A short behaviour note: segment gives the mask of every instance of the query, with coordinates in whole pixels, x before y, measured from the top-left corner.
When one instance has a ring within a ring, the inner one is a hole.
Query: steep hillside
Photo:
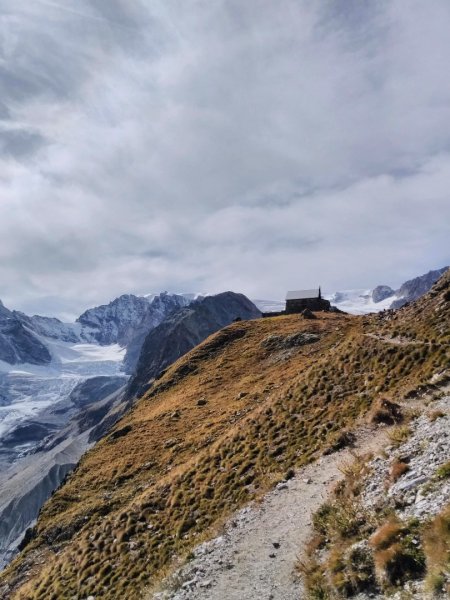
[[[43,507],[36,527],[27,537],[29,543],[1,577],[0,594],[4,598],[55,600],[92,596],[104,599],[137,598],[168,568],[174,556],[185,554],[235,509],[262,495],[293,468],[316,458],[323,450],[336,448],[345,443],[344,429],[351,428],[381,396],[411,396],[414,390],[448,368],[450,297],[448,273],[425,298],[399,311],[364,317],[324,313],[309,321],[296,315],[235,323],[217,333],[172,365],[124,418],[83,459],[64,484]]]
[[[134,395],[144,388],[149,381],[158,376],[163,369],[185,354],[210,335],[237,319],[242,320],[259,318],[261,314],[254,304],[243,295],[232,292],[226,292],[213,296],[209,296],[195,301],[189,306],[170,315],[157,327],[151,330],[143,342],[135,374],[130,383],[129,390],[130,394]]]
[[[88,448],[108,431],[129,406],[129,394],[114,394],[127,380],[122,367],[133,372],[142,344],[150,330],[162,324],[155,335],[159,351],[151,365],[166,366],[212,333],[238,317],[260,316],[253,304],[242,295],[227,293],[202,299],[162,293],[150,297],[122,296],[107,305],[89,309],[79,323],[64,323],[56,319],[26,315],[0,307],[0,330],[3,316],[6,323],[14,323],[18,326],[9,327],[9,346],[25,349],[19,331],[24,332],[47,352],[51,362],[48,366],[23,364],[19,367],[0,361],[0,569],[12,558],[25,531],[34,521],[43,503],[58,486]],[[178,319],[171,318],[189,302],[194,302],[193,311],[182,311]],[[13,359],[25,362],[30,359],[29,355],[13,353]],[[124,363],[125,348],[121,348],[119,342],[127,345]]]

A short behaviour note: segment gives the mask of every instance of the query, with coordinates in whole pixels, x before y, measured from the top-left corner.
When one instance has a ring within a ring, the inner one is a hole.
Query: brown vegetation
[[[426,583],[430,592],[450,595],[450,583],[447,579],[450,568],[450,503],[429,525],[425,530],[423,536],[427,567],[427,574]]]
[[[294,467],[312,460],[339,440],[340,431],[349,430],[381,398],[406,396],[448,365],[448,304],[442,304],[439,293],[388,317],[371,316],[359,317],[322,313],[314,320],[301,319],[296,315],[235,323],[204,342],[172,366],[117,425],[114,430],[85,455],[74,472],[43,508],[30,543],[0,578],[0,594],[10,585],[10,599],[45,600],[93,596],[108,600],[124,597],[133,600],[167,568],[174,556],[185,554],[240,505],[260,497]],[[366,549],[353,546],[361,534],[370,535],[378,525],[354,504],[359,488],[359,473],[352,468],[331,510],[325,509],[317,519],[318,532],[339,544],[340,559],[335,553],[329,562],[336,588],[352,590],[373,584],[373,567],[368,562]],[[393,345],[366,335],[381,328],[387,335],[393,323],[403,339],[433,339],[429,344]],[[325,580],[310,570],[318,585]]]
[[[406,462],[399,460],[395,460],[391,467],[390,476],[390,483],[391,485],[397,481],[402,475],[409,471],[410,467]]]

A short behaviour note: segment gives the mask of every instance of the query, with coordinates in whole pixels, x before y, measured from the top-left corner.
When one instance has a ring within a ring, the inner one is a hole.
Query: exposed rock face
[[[38,365],[48,364],[51,360],[51,355],[46,347],[32,332],[28,330],[15,314],[8,310],[0,301],[0,359],[10,364],[27,363]]]
[[[29,527],[35,519],[42,505],[48,498],[53,490],[57,488],[63,480],[67,473],[71,471],[75,465],[74,463],[68,463],[62,464],[56,463],[51,466],[47,472],[42,478],[37,480],[35,485],[29,489],[25,490],[23,495],[19,495],[13,498],[1,511],[0,528],[0,568],[4,567],[14,556],[16,552],[17,546],[27,527]]]
[[[133,370],[139,355],[140,349],[147,333],[162,322],[172,312],[188,305],[192,300],[191,297],[165,293],[147,298],[130,295],[123,295],[108,304],[88,309],[78,318],[76,323],[65,323],[56,318],[45,317],[37,315],[30,316],[18,311],[9,311],[0,303],[0,360],[14,364],[18,363],[45,364],[51,361],[50,353],[43,342],[38,338],[44,338],[72,343],[94,343],[102,345],[118,344],[127,348],[126,367],[129,372]]]
[[[435,282],[450,268],[448,266],[437,270],[431,271],[426,274],[408,281],[404,283],[396,293],[397,299],[392,303],[390,308],[399,308],[405,304],[413,301],[419,298],[429,291]]]
[[[60,408],[49,409],[42,417],[42,422],[35,420],[20,425],[5,436],[1,441],[0,454],[9,446],[30,444],[30,451],[17,460],[6,470],[0,473],[0,568],[8,563],[14,555],[26,529],[32,525],[37,516],[42,505],[62,482],[64,478],[74,467],[85,451],[107,431],[123,414],[128,406],[123,395],[126,378],[100,376],[86,380],[75,387],[68,399],[62,400],[60,405],[73,405],[76,410],[66,408],[71,420],[60,420],[55,414]]]
[[[132,373],[137,363],[142,346],[147,335],[150,331],[156,327],[165,319],[179,309],[188,306],[192,301],[184,296],[172,294],[162,293],[154,298],[148,308],[138,326],[134,329],[134,333],[127,345],[127,350],[124,361],[125,370],[129,373]]]
[[[243,295],[230,292],[226,292],[213,296],[209,296],[193,302],[190,306],[176,312],[148,334],[143,345],[135,373],[130,383],[129,390],[130,395],[135,395],[141,390],[164,369],[212,334],[237,319],[245,320],[259,318],[261,313],[251,301]]]
[[[124,362],[125,370],[129,373],[133,372],[137,362],[141,348],[147,334],[173,312],[190,304],[192,300],[185,296],[164,292],[151,298],[134,296],[130,294],[121,296],[108,304],[93,308],[86,311],[76,320],[83,328],[83,336],[102,345],[107,345],[116,343],[127,348],[127,352]]]
[[[74,343],[82,341],[91,341],[90,336],[84,332],[81,327],[73,323],[64,323],[57,318],[53,318],[35,315],[31,317],[26,315],[22,312],[14,311],[14,315],[29,328],[41,336],[51,339]]]
[[[50,424],[37,421],[30,421],[20,425],[5,435],[1,441],[1,446],[11,447],[40,441],[50,434],[54,432],[54,427]]]
[[[119,376],[115,377],[102,376],[98,376],[86,380],[77,385],[70,394],[69,399],[76,407],[86,407],[115,392],[124,385],[124,378]]]
[[[399,308],[405,304],[416,300],[428,292],[436,281],[447,271],[448,267],[443,267],[408,281],[402,284],[399,289],[395,290],[386,285],[380,285],[372,290],[368,289],[356,289],[337,292],[328,297],[333,305],[346,312],[356,314],[365,314],[382,311],[390,308],[395,309]]]
[[[394,295],[395,291],[389,286],[385,285],[380,285],[373,289],[372,294],[372,298],[375,303],[381,302],[382,301]]]
[[[284,336],[270,335],[262,342],[262,346],[269,351],[273,351],[290,349],[319,341],[319,336],[315,334],[301,332],[290,336]]]
[[[89,309],[82,314],[77,320],[77,322],[93,330],[92,334],[99,344],[106,345],[116,343],[122,345],[126,345],[134,335],[135,328],[140,324],[148,309],[149,305],[148,299],[130,294],[126,294],[119,297],[108,304]]]

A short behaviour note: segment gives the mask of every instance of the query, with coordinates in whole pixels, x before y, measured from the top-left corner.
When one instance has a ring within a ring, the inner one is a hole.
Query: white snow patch
[[[14,428],[20,423],[36,416],[48,407],[68,397],[77,384],[91,377],[104,375],[108,376],[123,375],[122,368],[122,362],[126,350],[117,344],[106,346],[84,343],[71,343],[45,338],[45,342],[51,353],[53,360],[49,365],[35,365],[29,364],[11,365],[0,360],[0,437]],[[8,403],[2,407],[1,401],[3,388],[6,392]]]
[[[122,347],[118,344],[114,344],[106,346],[102,346],[93,344],[83,344],[66,344],[66,348],[59,348],[59,358],[63,364],[75,362],[107,362],[120,363],[122,362],[126,352],[126,348]]]
[[[367,314],[381,311],[389,308],[394,299],[392,296],[380,302],[375,303],[372,298],[372,290],[362,289],[354,289],[352,290],[346,290],[335,292],[334,294],[325,296],[331,303],[334,306],[345,312],[352,314]]]

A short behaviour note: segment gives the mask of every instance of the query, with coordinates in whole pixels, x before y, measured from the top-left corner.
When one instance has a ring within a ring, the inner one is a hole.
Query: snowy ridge
[[[345,290],[337,292],[331,295],[324,296],[330,301],[332,305],[342,310],[351,314],[366,314],[388,309],[392,303],[393,298],[389,297],[379,302],[374,302],[372,294],[372,290],[359,289]]]

